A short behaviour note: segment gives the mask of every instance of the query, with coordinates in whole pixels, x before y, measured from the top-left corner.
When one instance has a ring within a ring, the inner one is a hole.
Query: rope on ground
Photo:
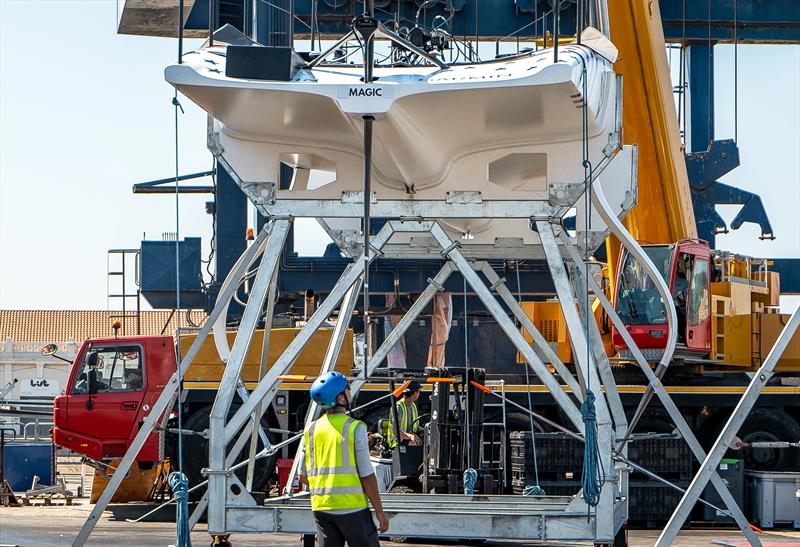
[[[188,478],[181,472],[171,472],[168,478],[168,483],[172,491],[177,506],[176,513],[177,534],[176,541],[176,547],[191,547],[189,520],[188,499]]]
[[[477,483],[478,474],[476,470],[472,468],[469,468],[464,471],[463,478],[464,490],[464,494],[468,495],[472,495],[474,492],[476,481]]]
[[[581,484],[583,492],[583,498],[590,507],[596,507],[600,500],[600,495],[605,477],[600,458],[597,434],[595,403],[595,394],[588,389],[586,399],[580,407],[585,429],[585,442],[582,479]]]

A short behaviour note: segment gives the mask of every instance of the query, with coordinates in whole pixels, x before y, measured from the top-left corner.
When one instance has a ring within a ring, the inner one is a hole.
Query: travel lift
[[[258,504],[233,471],[238,457],[260,428],[260,420],[292,365],[316,330],[339,308],[338,320],[319,373],[333,369],[361,288],[365,304],[369,301],[368,266],[379,257],[446,260],[443,266],[379,348],[367,352],[363,374],[351,383],[356,394],[453,273],[459,272],[556,401],[579,438],[587,438],[580,406],[591,389],[596,398],[598,462],[604,471],[597,505],[591,508],[581,496],[489,496],[418,494],[382,494],[384,508],[390,519],[389,536],[464,539],[478,538],[553,541],[593,541],[599,545],[623,539],[628,510],[628,469],[625,444],[636,422],[628,424],[585,289],[598,299],[650,382],[640,408],[656,394],[702,466],[658,543],[668,545],[709,479],[751,545],[761,544],[716,471],[717,464],[800,321],[796,311],[708,456],[627,331],[581,256],[611,233],[643,264],[665,303],[669,339],[658,372],[663,372],[674,352],[677,322],[671,294],[651,261],[618,220],[634,206],[636,187],[636,147],[620,146],[621,107],[618,103],[617,132],[610,135],[603,160],[583,181],[550,185],[548,200],[496,200],[470,192],[451,192],[444,201],[419,189],[412,200],[379,199],[370,189],[373,116],[364,115],[364,192],[344,191],[342,199],[285,199],[272,184],[243,181],[226,159],[213,122],[209,129],[209,148],[268,222],[242,255],[223,284],[214,309],[152,409],[73,544],[83,546],[148,436],[161,425],[178,392],[179,382],[213,328],[226,367],[210,416],[208,490],[190,520],[193,526],[207,507],[209,534],[223,538],[232,533],[276,532],[314,534],[308,495],[287,495]],[[276,278],[279,259],[294,218],[337,218],[362,220],[366,228],[372,215],[390,219],[373,238],[365,229],[360,254],[345,271],[299,333],[251,392],[241,389],[244,358],[265,305],[270,310],[276,295]],[[555,354],[486,259],[543,258],[549,266],[576,357],[576,378]],[[476,245],[453,239],[439,221],[459,219],[527,220],[541,242],[522,246]],[[228,304],[250,268],[261,255],[261,261],[231,350],[223,336]],[[573,207],[577,210],[577,238],[570,237],[561,226],[561,218]],[[368,15],[353,26],[371,50]],[[537,347],[529,345],[507,311],[528,331]],[[268,445],[259,455],[251,449],[247,467],[271,449]],[[317,417],[320,410],[312,403],[305,424]],[[364,82],[371,82],[372,64],[368,54]],[[235,395],[242,397],[242,405],[229,417]]]

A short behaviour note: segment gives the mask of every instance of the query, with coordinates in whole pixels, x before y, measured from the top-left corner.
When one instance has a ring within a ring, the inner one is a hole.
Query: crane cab
[[[96,461],[122,457],[158,398],[166,383],[177,367],[174,342],[171,336],[138,336],[122,338],[95,339],[84,342],[71,367],[64,394],[54,400],[54,441],[59,445],[86,455]],[[163,440],[160,432],[153,432],[137,456],[137,461],[158,461],[163,459]]]
[[[711,341],[710,302],[710,250],[707,242],[696,240],[686,240],[670,245],[647,245],[642,247],[669,286],[675,305],[677,317],[678,346],[682,352],[701,356],[709,353]],[[654,357],[667,346],[667,329],[665,308],[657,289],[640,262],[631,254],[623,250],[615,286],[614,304],[616,311],[639,348],[645,350],[645,356]],[[614,346],[621,352],[628,348],[616,329],[613,333]]]

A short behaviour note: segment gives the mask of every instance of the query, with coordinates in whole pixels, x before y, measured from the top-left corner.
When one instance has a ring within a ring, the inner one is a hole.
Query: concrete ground
[[[91,505],[80,504],[71,506],[38,506],[14,508],[0,508],[0,547],[10,545],[27,546],[70,545],[91,510]],[[107,511],[89,540],[88,545],[121,546],[165,546],[175,543],[175,524],[162,522],[130,523],[120,516],[115,517],[111,511]],[[734,530],[717,529],[713,530],[685,530],[674,544],[682,547],[696,546],[710,546],[714,540],[743,540],[743,536]],[[300,546],[298,535],[280,534],[269,535],[235,535],[230,538],[233,546]],[[780,543],[782,547],[789,545],[800,546],[800,531],[764,533],[761,540]],[[659,530],[632,530],[629,535],[629,546],[634,547],[653,546]],[[210,544],[209,537],[205,532],[205,525],[201,523],[191,535],[194,547]],[[438,545],[436,541],[425,543],[405,543],[409,547],[420,545]],[[518,543],[486,543],[486,545],[523,545]],[[398,545],[385,540],[381,545],[392,546]],[[459,544],[449,543],[453,547]]]

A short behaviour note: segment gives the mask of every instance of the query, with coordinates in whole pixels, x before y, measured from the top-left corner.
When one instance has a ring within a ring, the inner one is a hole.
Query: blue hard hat
[[[343,393],[348,388],[348,382],[346,377],[339,372],[333,371],[319,376],[313,383],[310,389],[310,394],[313,400],[322,408],[327,409],[335,407],[337,403],[336,400],[339,394]]]

